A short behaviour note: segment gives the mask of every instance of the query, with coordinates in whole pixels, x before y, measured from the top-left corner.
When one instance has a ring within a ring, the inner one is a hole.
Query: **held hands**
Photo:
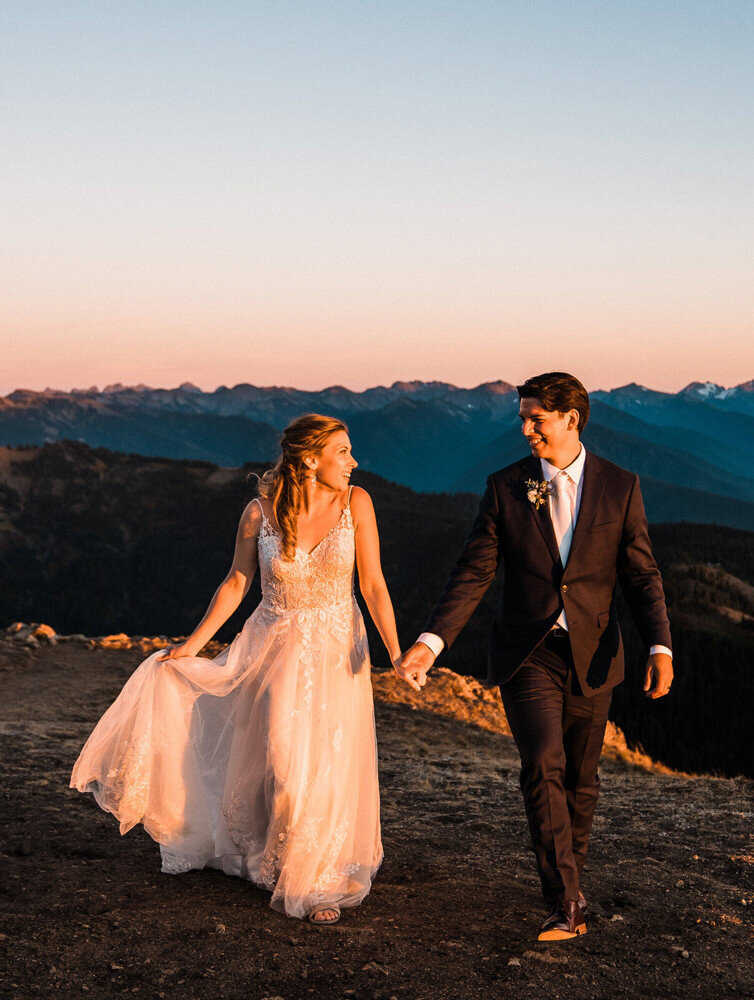
[[[648,698],[655,699],[661,698],[668,694],[673,680],[673,670],[672,659],[667,653],[654,653],[649,656],[647,664],[643,690]]]
[[[397,675],[416,691],[420,691],[426,683],[427,674],[433,665],[436,657],[426,644],[422,642],[416,642],[400,659],[394,662],[394,668]]]

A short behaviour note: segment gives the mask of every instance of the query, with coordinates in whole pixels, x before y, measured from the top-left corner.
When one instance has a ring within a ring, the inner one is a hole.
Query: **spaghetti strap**
[[[353,491],[353,485],[349,485],[349,487],[347,497],[346,508],[350,508],[352,489]]]

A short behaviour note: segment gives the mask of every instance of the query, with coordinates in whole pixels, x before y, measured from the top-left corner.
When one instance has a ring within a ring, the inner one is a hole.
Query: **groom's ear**
[[[580,434],[580,416],[578,410],[573,409],[568,412],[568,420],[567,429],[570,431],[575,431]]]

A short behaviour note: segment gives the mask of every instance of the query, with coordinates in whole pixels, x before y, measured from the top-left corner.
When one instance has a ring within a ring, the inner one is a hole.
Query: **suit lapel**
[[[578,553],[578,548],[583,538],[588,532],[594,519],[604,488],[604,478],[599,474],[597,459],[588,451],[585,460],[582,491],[578,514],[569,553],[568,564],[572,562]]]
[[[554,562],[558,563],[560,559],[559,551],[547,500],[537,508],[526,497],[527,488],[524,481],[529,478],[539,482],[543,481],[542,470],[540,461],[532,456],[524,461],[525,473],[523,477],[525,501],[542,535]]]

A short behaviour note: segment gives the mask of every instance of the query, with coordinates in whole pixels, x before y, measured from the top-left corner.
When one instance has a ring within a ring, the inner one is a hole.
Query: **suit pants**
[[[573,666],[568,632],[558,630],[547,635],[508,682],[501,686],[502,699],[509,724],[521,758],[520,782],[544,899],[549,906],[560,897],[577,901],[599,789],[598,767],[612,693],[611,689],[588,698],[582,694]]]

